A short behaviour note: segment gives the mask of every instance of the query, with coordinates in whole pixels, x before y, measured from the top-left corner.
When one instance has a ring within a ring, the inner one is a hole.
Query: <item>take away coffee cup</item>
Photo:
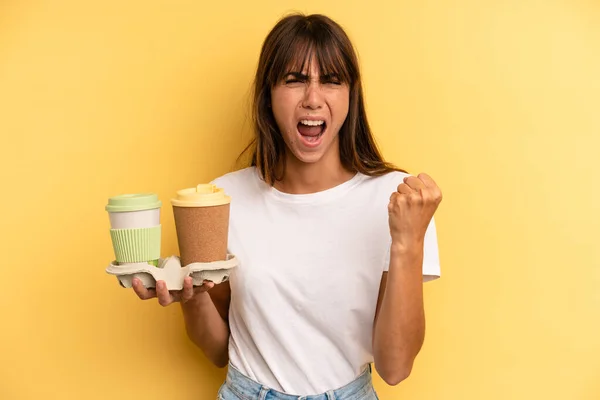
[[[189,188],[177,191],[176,197],[171,200],[173,210],[181,262],[183,267],[196,262],[203,263],[227,260],[228,234],[229,226],[230,204],[231,198],[225,194],[223,189],[219,188],[212,184],[201,184],[193,188]]]
[[[162,204],[157,195],[152,193],[140,193],[138,194],[127,194],[111,197],[105,207],[108,212],[111,227],[110,232],[116,261],[119,265],[144,262],[157,266],[160,257],[161,241],[160,209]]]

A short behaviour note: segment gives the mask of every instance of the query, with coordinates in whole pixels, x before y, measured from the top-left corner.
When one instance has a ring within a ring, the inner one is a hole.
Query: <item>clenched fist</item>
[[[431,177],[423,173],[416,176],[409,176],[404,178],[404,182],[397,187],[397,191],[392,193],[388,207],[390,232],[392,239],[392,245],[404,250],[423,245],[425,233],[434,214],[442,199],[442,194],[440,189]]]

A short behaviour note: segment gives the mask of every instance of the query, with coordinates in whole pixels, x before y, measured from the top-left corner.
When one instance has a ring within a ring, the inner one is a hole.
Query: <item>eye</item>
[[[324,78],[322,82],[325,84],[339,85],[343,84],[342,83],[338,76],[332,75],[334,76],[329,76]]]
[[[289,78],[285,80],[286,85],[287,84],[296,83],[300,83],[300,80],[299,80],[295,78]]]

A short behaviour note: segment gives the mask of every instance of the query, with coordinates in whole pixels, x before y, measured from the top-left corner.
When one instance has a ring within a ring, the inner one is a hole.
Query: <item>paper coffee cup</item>
[[[161,239],[160,208],[162,203],[156,194],[149,193],[127,194],[109,198],[107,207],[111,228],[110,232],[117,264],[123,264],[147,262],[157,267],[160,256]]]
[[[226,195],[222,189],[210,184],[201,184],[196,187],[177,191],[176,198],[171,200],[173,208],[180,257],[182,266],[197,262],[207,262],[222,261],[227,259],[228,234],[229,227],[230,197]]]

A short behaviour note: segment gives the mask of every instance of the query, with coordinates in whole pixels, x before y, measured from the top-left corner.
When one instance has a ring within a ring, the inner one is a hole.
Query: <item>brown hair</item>
[[[341,164],[348,170],[371,176],[383,175],[391,171],[402,170],[383,160],[371,132],[367,119],[357,57],[350,40],[340,25],[326,16],[315,14],[306,16],[302,14],[292,14],[280,20],[267,36],[263,44],[255,77],[252,110],[252,114],[255,136],[243,153],[253,147],[251,166],[257,167],[262,177],[271,185],[281,177],[277,177],[277,169],[280,163],[285,163],[285,144],[270,107],[272,89],[292,67],[297,71],[303,71],[306,64],[311,62],[310,57],[316,57],[320,74],[335,74],[343,83],[347,83],[350,89],[349,112],[339,132]]]

